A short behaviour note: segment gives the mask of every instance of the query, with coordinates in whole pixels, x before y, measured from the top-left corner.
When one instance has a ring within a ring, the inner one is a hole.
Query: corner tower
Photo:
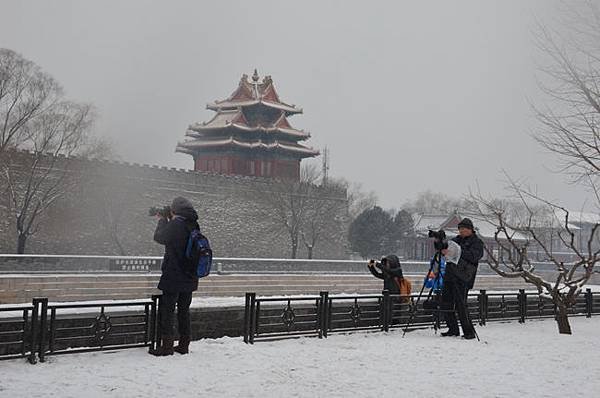
[[[209,122],[195,123],[190,125],[185,135],[187,139],[177,145],[176,152],[190,154],[194,159],[194,170],[224,174],[241,175],[293,179],[299,179],[300,171],[300,163],[302,159],[319,155],[318,151],[301,143],[310,138],[310,134],[302,130],[297,130],[290,125],[288,118],[296,114],[302,113],[302,109],[287,104],[281,101],[270,76],[266,76],[261,80],[256,69],[250,81],[244,73],[237,88],[228,99],[207,104],[207,109],[217,112]]]

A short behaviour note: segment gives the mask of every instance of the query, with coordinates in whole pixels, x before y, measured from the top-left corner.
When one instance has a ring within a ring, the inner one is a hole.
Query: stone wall
[[[175,196],[188,197],[198,210],[201,228],[210,239],[216,256],[225,257],[290,257],[290,240],[284,229],[259,197],[278,187],[273,180],[253,177],[226,176],[154,166],[88,160],[73,158],[62,158],[58,168],[69,171],[79,182],[74,189],[52,206],[42,218],[39,231],[27,241],[26,252],[50,254],[160,255],[163,248],[152,241],[156,219],[147,215],[148,207],[169,204]],[[346,192],[331,190],[328,199],[336,203],[335,210],[325,217],[326,232],[314,248],[314,258],[348,258],[348,247],[346,235],[348,223]],[[0,253],[14,253],[16,246],[14,216],[8,206],[6,192],[2,192],[0,198]],[[13,159],[13,164],[26,164],[31,155],[20,151]],[[298,258],[307,257],[306,249],[300,244]]]

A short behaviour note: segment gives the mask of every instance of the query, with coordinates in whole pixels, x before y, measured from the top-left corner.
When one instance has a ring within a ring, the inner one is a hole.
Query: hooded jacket
[[[162,273],[158,286],[159,289],[165,292],[176,293],[188,293],[197,290],[198,286],[198,277],[192,273],[187,272],[184,267],[184,256],[190,232],[194,229],[200,229],[197,222],[198,218],[196,211],[190,206],[179,208],[175,211],[175,216],[169,221],[163,218],[159,219],[154,235],[154,241],[165,246],[165,252],[161,268]]]
[[[399,287],[394,278],[402,278],[403,274],[401,266],[398,257],[394,255],[389,255],[385,257],[388,263],[388,267],[384,266],[381,267],[381,271],[379,271],[373,266],[368,267],[371,273],[376,277],[384,280],[384,285],[383,289],[388,290],[390,294],[400,294]]]

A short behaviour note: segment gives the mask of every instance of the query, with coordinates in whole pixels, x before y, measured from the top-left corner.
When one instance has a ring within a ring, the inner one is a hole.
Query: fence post
[[[319,338],[327,338],[327,320],[328,298],[328,291],[321,291],[320,293],[318,319],[319,334]]]
[[[245,304],[244,321],[243,334],[244,332],[243,339],[244,343],[248,344],[249,342],[249,336],[250,308],[250,302],[251,298],[250,297],[251,293],[247,292],[246,291],[245,298]]]
[[[479,322],[481,326],[485,326],[486,322],[487,308],[487,296],[486,291],[485,289],[481,289],[479,294],[478,296],[479,318]]]
[[[39,346],[38,344],[38,355],[40,362],[45,362],[45,352],[46,334],[48,327],[47,321],[48,303],[48,298],[42,298],[40,301],[41,306],[40,321]]]
[[[389,330],[390,318],[390,294],[388,289],[382,291],[383,298],[382,302],[383,320],[383,330],[386,332],[390,331]]]
[[[151,331],[150,336],[151,342],[149,352],[153,352],[159,348],[160,342],[160,317],[159,306],[161,298],[161,295],[151,295],[152,302],[151,307],[151,319],[149,327]]]
[[[29,338],[30,338],[29,346],[30,350],[30,354],[28,360],[30,364],[35,364],[37,361],[36,353],[36,349],[38,341],[38,330],[39,326],[38,323],[38,319],[40,312],[41,298],[33,298],[32,307],[33,305],[32,312],[31,327],[30,334]]]
[[[523,289],[519,289],[518,298],[519,315],[520,319],[519,318],[519,323],[525,323],[526,312],[527,306],[526,299],[527,301],[525,290]]]
[[[593,311],[593,297],[591,288],[587,288],[586,291],[585,297],[586,305],[586,316],[587,318],[591,318]]]
[[[250,344],[254,344],[254,338],[256,323],[255,325],[256,319],[256,293],[250,293],[250,315],[249,336],[249,342]]]

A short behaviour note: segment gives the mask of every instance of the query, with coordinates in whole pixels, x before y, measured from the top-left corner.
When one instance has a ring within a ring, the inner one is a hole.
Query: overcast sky
[[[566,185],[563,178],[547,170],[555,165],[554,157],[545,153],[528,135],[536,127],[529,104],[540,100],[536,86],[536,52],[532,38],[536,19],[552,25],[558,11],[558,0],[436,1],[355,2],[345,1],[48,1],[0,0],[0,46],[15,50],[40,65],[63,85],[70,99],[94,103],[99,115],[95,131],[112,139],[124,161],[192,168],[192,157],[173,152],[177,141],[183,139],[188,124],[210,119],[212,112],[205,109],[205,103],[231,95],[243,73],[251,74],[254,69],[272,76],[282,100],[302,107],[305,113],[289,118],[293,126],[312,132],[311,147],[331,149],[331,174],[362,183],[367,189],[376,191],[383,207],[396,207],[427,188],[458,197],[477,181],[485,192],[501,195],[504,187],[502,168],[516,178],[526,178],[549,196],[577,208],[583,201],[582,190]]]

